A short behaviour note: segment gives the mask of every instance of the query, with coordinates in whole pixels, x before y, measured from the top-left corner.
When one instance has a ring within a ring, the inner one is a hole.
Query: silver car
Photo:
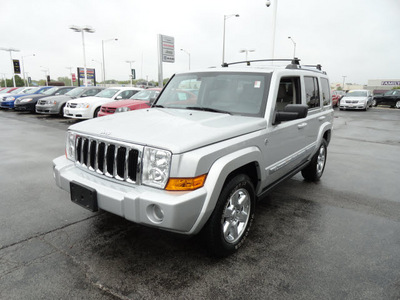
[[[350,109],[361,110],[366,110],[370,107],[372,106],[372,92],[368,90],[351,90],[340,100],[339,109],[342,110]]]
[[[63,110],[65,105],[67,101],[78,98],[83,97],[93,96],[97,94],[105,88],[103,87],[98,87],[94,86],[92,87],[79,87],[75,88],[67,93],[63,95],[54,96],[39,100],[36,106],[36,113],[43,114],[47,114],[58,115],[63,116]]]

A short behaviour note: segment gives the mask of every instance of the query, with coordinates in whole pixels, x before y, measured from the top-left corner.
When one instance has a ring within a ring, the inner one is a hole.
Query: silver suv
[[[231,254],[240,247],[248,234],[255,214],[257,199],[261,198],[276,185],[300,171],[306,180],[317,181],[322,176],[327,158],[327,147],[331,137],[333,114],[328,77],[321,70],[301,67],[297,59],[286,66],[279,67],[232,66],[178,74],[173,76],[151,108],[127,112],[72,125],[67,132],[66,155],[53,160],[56,184],[70,193],[73,202],[93,211],[100,209],[116,214],[136,223],[189,235],[203,232],[212,255],[223,256]]]

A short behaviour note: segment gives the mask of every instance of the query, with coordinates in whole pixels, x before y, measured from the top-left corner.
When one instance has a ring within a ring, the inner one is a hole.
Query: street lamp
[[[132,78],[133,80],[132,76],[133,78],[132,70],[132,66],[130,65],[136,61],[131,61],[127,60],[126,63],[129,63],[130,67],[130,74],[131,72],[130,77],[130,84],[131,88],[133,85]]]
[[[5,87],[7,87],[6,76],[6,74],[4,73],[0,73],[3,75],[3,79],[5,84]]]
[[[105,82],[105,66],[104,49],[104,43],[110,41],[118,41],[118,38],[112,38],[114,39],[102,40],[102,56],[103,64],[102,62],[103,70],[103,81],[104,87],[106,83]]]
[[[239,14],[232,14],[230,15],[224,15],[224,19],[223,34],[223,47],[222,60],[222,64],[226,63],[225,62],[225,35],[226,21],[228,18],[235,17],[239,17]]]
[[[343,91],[345,91],[344,87],[345,83],[345,78],[348,76],[342,76],[343,78]]]
[[[188,55],[189,59],[189,71],[190,69],[190,62],[191,64],[190,53],[189,52],[183,49],[179,49],[184,52]]]
[[[273,5],[274,10],[273,11],[273,27],[271,49],[271,58],[274,59],[274,55],[275,41],[276,28],[276,24],[277,8],[278,0],[274,0],[275,5]],[[270,7],[271,3],[271,1],[269,0],[266,1],[266,6],[269,7]]]
[[[12,72],[13,84],[15,88],[16,86],[15,80],[14,65],[12,57],[12,52],[17,52],[21,51],[13,48],[0,48],[0,50],[7,51],[10,53],[10,57],[12,66]]]
[[[29,86],[30,85],[26,83],[25,74],[24,65],[24,61],[23,59],[24,57],[35,56],[35,54],[30,54],[32,55],[21,56],[21,62],[22,66],[23,78],[24,84]]]
[[[248,49],[250,50],[246,49],[243,49],[238,52],[240,53],[246,53],[246,61],[248,61],[248,53],[251,52],[255,52],[255,49]]]
[[[86,59],[85,50],[84,33],[85,31],[89,33],[94,33],[95,31],[92,27],[88,26],[81,27],[73,25],[73,26],[68,27],[72,30],[76,32],[81,32],[82,34],[83,55],[84,61],[84,73],[85,77],[84,82],[84,84],[87,88],[87,78]]]
[[[296,48],[296,44],[292,37],[289,36],[288,39],[290,39],[293,43],[294,47],[294,51],[293,58],[297,57],[295,56]]]
[[[46,69],[41,71],[45,72],[46,80],[46,86],[49,86],[48,76],[50,73],[49,68],[43,66],[39,66],[44,69]]]

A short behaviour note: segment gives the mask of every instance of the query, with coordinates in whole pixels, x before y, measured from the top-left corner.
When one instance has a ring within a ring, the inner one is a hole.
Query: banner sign
[[[400,86],[400,81],[382,81],[381,83],[382,87],[384,85],[396,86]]]
[[[175,61],[174,41],[174,37],[167,36],[163,35],[161,35],[160,43],[161,43],[160,47],[161,49],[162,61],[165,62],[174,63]]]

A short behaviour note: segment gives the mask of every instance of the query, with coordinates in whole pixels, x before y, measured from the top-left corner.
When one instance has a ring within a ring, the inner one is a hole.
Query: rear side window
[[[320,107],[320,96],[317,78],[315,77],[311,77],[307,76],[305,77],[304,78],[305,83],[306,101],[306,105],[307,103],[309,109],[311,109]]]
[[[329,81],[325,78],[321,78],[321,82],[322,96],[323,106],[326,106],[331,105],[331,99],[330,90]]]

